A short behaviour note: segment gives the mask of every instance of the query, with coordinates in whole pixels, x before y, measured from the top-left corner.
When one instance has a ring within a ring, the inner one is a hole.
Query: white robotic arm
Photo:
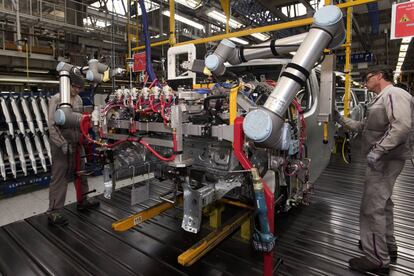
[[[205,66],[216,75],[223,75],[225,72],[224,62],[228,62],[234,65],[254,59],[265,58],[288,53],[292,51],[297,51],[291,62],[286,67],[279,80],[277,85],[263,106],[248,113],[244,121],[243,128],[246,136],[257,143],[270,148],[279,148],[282,140],[281,131],[284,121],[284,115],[299,89],[305,84],[311,70],[326,48],[334,49],[340,46],[345,40],[345,30],[342,18],[342,12],[338,7],[331,5],[319,9],[314,15],[314,22],[308,33],[293,36],[275,41],[273,40],[260,44],[254,48],[238,48],[230,41],[226,39],[221,42],[213,54],[208,56],[205,61]],[[287,48],[286,45],[293,45]]]
[[[302,34],[296,35],[289,37],[276,40],[274,39],[249,47],[236,47],[234,43],[227,39],[222,40],[214,52],[214,53],[208,56],[205,61],[205,66],[213,73],[217,76],[220,76],[224,74],[226,69],[223,63],[228,62],[233,65],[240,64],[251,60],[258,59],[276,57],[287,54],[298,49],[299,46],[303,41],[307,34],[306,32]]]

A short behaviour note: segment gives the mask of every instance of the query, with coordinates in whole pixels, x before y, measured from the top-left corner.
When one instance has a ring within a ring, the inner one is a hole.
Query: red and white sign
[[[136,72],[145,71],[146,69],[146,57],[145,52],[141,52],[139,53],[135,53],[133,56],[134,60],[133,71]]]
[[[404,2],[406,3],[393,4],[392,9],[391,32],[391,39],[397,39],[414,36],[414,2]]]

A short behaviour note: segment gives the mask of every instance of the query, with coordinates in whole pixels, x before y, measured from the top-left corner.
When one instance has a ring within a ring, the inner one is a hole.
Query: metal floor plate
[[[9,275],[247,275],[262,275],[262,257],[251,249],[250,245],[235,237],[226,240],[191,267],[183,267],[177,263],[177,257],[204,236],[208,234],[208,229],[202,229],[198,235],[187,233],[181,229],[182,210],[177,209],[171,210],[123,233],[117,233],[111,230],[111,225],[115,220],[126,217],[148,206],[158,202],[158,196],[171,188],[170,184],[154,181],[151,186],[152,198],[142,205],[131,207],[129,199],[131,187],[124,188],[115,193],[112,200],[107,200],[101,197],[101,205],[99,209],[81,213],[77,212],[74,204],[66,206],[64,212],[69,220],[69,225],[65,227],[49,227],[45,213],[0,228],[0,274]],[[277,224],[278,240],[275,257],[282,257],[284,262],[279,271],[279,275],[361,275],[347,268],[347,261],[354,256],[361,256],[357,243],[359,238],[358,215],[363,183],[364,167],[363,159],[355,160],[349,166],[334,157],[329,166],[315,184],[315,190],[310,205],[294,209],[287,214],[279,215],[276,220]],[[408,161],[394,188],[395,216],[395,233],[399,248],[399,256],[395,264],[392,264],[390,275],[414,275],[414,213],[411,206],[414,201],[414,169]]]

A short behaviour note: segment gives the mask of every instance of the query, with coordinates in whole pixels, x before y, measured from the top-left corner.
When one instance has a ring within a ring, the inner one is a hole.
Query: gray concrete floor
[[[46,212],[49,203],[48,199],[49,195],[49,188],[39,190],[0,200],[0,226],[4,225],[33,216],[37,214]],[[88,182],[91,190],[96,189],[97,192],[90,195],[91,196],[102,194],[104,189],[103,180],[103,176],[99,176],[95,177],[89,177]],[[75,189],[73,183],[68,183],[68,188],[65,205],[75,202],[76,198]],[[133,184],[131,178],[116,182],[116,189]],[[135,177],[135,182],[139,182],[152,177],[152,174],[148,175],[144,175]]]

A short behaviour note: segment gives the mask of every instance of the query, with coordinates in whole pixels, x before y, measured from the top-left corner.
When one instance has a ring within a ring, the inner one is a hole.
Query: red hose
[[[162,156],[157,152],[147,143],[142,140],[140,140],[139,143],[145,147],[159,159],[166,162],[175,160],[176,154],[171,155],[173,156],[168,157],[164,157]],[[174,131],[173,133],[173,152],[176,152],[177,146],[176,135]]]
[[[124,105],[122,104],[110,104],[108,105],[104,108],[103,113],[105,116],[108,112],[108,111],[116,107],[124,107]]]
[[[154,79],[152,83],[150,84],[149,89],[151,89],[158,81],[158,79]]]
[[[81,132],[83,135],[88,141],[88,142],[92,143],[108,148],[113,148],[117,146],[126,142],[138,142],[145,147],[159,159],[163,161],[172,161],[175,159],[176,155],[177,154],[173,154],[173,155],[169,157],[165,157],[161,155],[157,152],[147,143],[142,140],[140,140],[136,138],[131,137],[126,139],[117,141],[111,144],[102,143],[95,140],[91,138],[88,132],[90,127],[90,115],[86,113],[82,116],[80,123],[80,128]],[[177,148],[177,145],[176,134],[174,130],[173,135],[173,152],[176,152]]]

